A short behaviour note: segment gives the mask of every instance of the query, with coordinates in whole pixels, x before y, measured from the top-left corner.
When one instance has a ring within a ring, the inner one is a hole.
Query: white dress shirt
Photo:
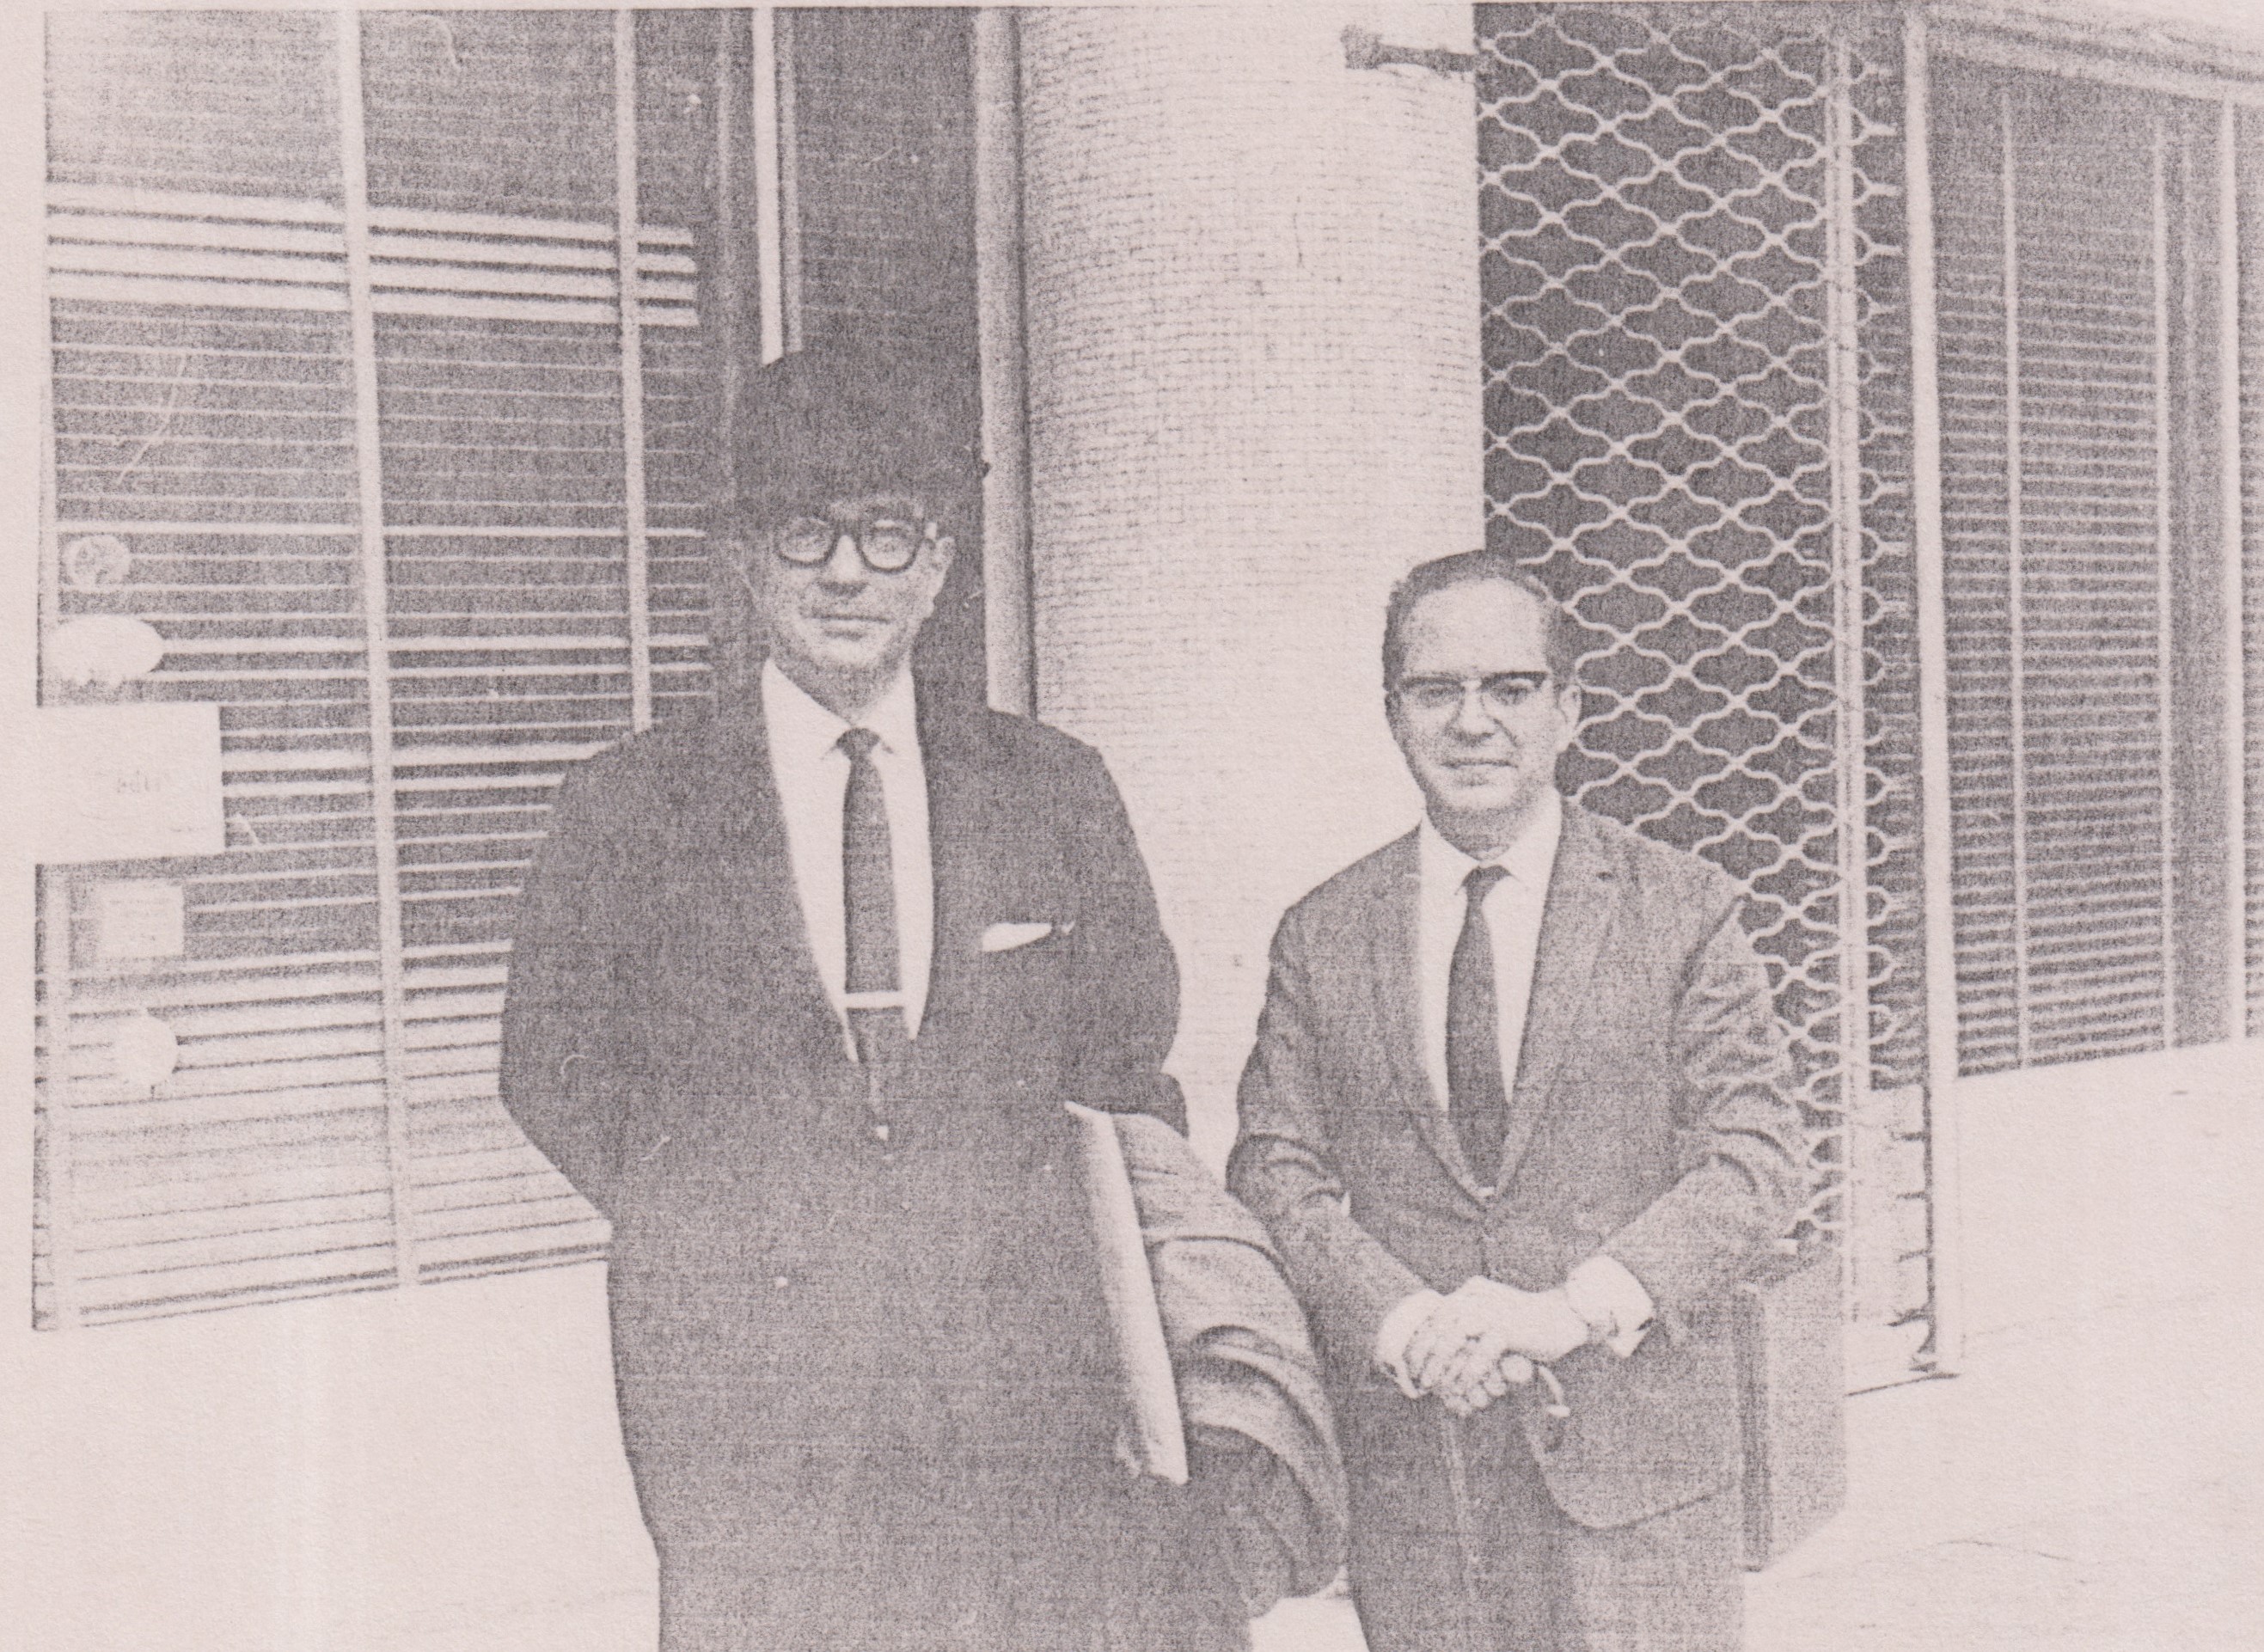
[[[810,697],[773,663],[765,662],[758,680],[770,758],[781,807],[795,884],[820,978],[846,1033],[843,839],[844,807],[851,759],[838,742],[851,725]],[[870,756],[881,782],[889,829],[903,1010],[908,1035],[916,1035],[922,1022],[932,968],[934,898],[928,799],[911,678],[903,672],[859,724],[878,736]]]
[[[1519,838],[1484,864],[1449,844],[1426,816],[1419,828],[1419,1004],[1425,1061],[1435,1105],[1443,1112],[1449,1105],[1447,1054],[1448,999],[1453,958],[1466,917],[1468,875],[1481,864],[1498,865],[1507,874],[1489,890],[1484,906],[1493,960],[1498,1033],[1505,1094],[1516,1107],[1515,1083],[1534,978],[1547,892],[1564,823],[1561,796],[1550,786]],[[1639,1346],[1651,1325],[1654,1306],[1646,1288],[1617,1259],[1600,1252],[1576,1265],[1561,1289],[1571,1308],[1589,1326],[1592,1337],[1624,1359]],[[1412,1394],[1404,1363],[1414,1332],[1443,1300],[1437,1293],[1423,1289],[1397,1302],[1379,1327],[1375,1354],[1378,1364]],[[1482,1175],[1492,1167],[1471,1167]]]
[[[1485,863],[1498,866],[1508,874],[1489,890],[1484,907],[1491,948],[1504,1094],[1513,1098],[1549,882],[1562,831],[1564,806],[1552,786],[1545,791],[1526,829],[1511,846]],[[1425,1060],[1435,1104],[1443,1112],[1449,1105],[1447,1058],[1448,990],[1453,957],[1465,921],[1468,875],[1481,864],[1448,842],[1426,816],[1419,829],[1419,994]],[[1472,1166],[1483,1177],[1492,1167]]]

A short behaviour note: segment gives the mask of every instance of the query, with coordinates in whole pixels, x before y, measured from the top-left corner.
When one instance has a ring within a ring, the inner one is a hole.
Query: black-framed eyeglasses
[[[876,515],[838,521],[813,516],[795,517],[783,525],[773,538],[774,551],[781,560],[799,567],[816,567],[828,562],[842,537],[851,538],[867,567],[876,573],[895,574],[907,569],[918,557],[923,546],[938,543],[940,529],[934,521],[918,522],[898,515]]]
[[[1535,701],[1551,681],[1550,673],[1544,670],[1501,672],[1477,677],[1418,676],[1404,677],[1393,686],[1392,693],[1407,711],[1427,716],[1448,717],[1459,712],[1470,694],[1476,692],[1484,711],[1495,719],[1511,715]]]

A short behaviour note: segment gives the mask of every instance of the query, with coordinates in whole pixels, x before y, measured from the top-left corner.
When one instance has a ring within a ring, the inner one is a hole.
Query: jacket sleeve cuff
[[[1651,1330],[1656,1317],[1655,1302],[1645,1286],[1621,1261],[1607,1253],[1597,1253],[1580,1263],[1569,1273],[1563,1290],[1569,1305],[1590,1328],[1591,1337],[1622,1359],[1632,1355]]]

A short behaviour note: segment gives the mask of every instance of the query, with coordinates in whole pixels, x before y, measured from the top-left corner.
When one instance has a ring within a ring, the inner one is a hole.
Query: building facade
[[[1382,721],[1374,656],[1384,591],[1410,562],[1484,540],[1525,554],[1586,629],[1582,732],[1559,778],[1585,804],[1717,861],[1740,880],[1801,1055],[1823,1171],[1807,1231],[1838,1245],[1857,1386],[1956,1367],[1959,1092],[1991,1072],[2250,1035],[2264,994],[2255,636],[2264,328],[2256,278],[2264,54],[2194,35],[1958,6],[1526,5],[1275,11],[73,12],[47,26],[49,424],[40,601],[43,704],[98,714],[160,705],[216,706],[222,838],[189,856],[54,859],[42,869],[33,1315],[57,1329],[596,1259],[603,1228],[501,1114],[492,1074],[512,894],[564,767],[633,730],[728,701],[745,667],[723,533],[733,403],[747,365],[845,330],[961,344],[985,368],[985,555],[956,574],[924,668],[941,692],[983,692],[1096,741],[1122,781],[1188,981],[1179,1068],[1206,1146],[1223,1152],[1274,917],[1313,882],[1413,819]],[[105,625],[155,632],[153,666],[105,670]]]

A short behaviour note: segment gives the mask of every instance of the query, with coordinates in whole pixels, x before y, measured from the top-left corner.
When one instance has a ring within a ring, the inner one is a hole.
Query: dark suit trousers
[[[1584,1527],[1564,1515],[1548,1492],[1512,1408],[1524,1402],[1517,1395],[1470,1419],[1453,1419],[1435,1400],[1414,1402],[1364,1384],[1360,1401],[1344,1407],[1353,1511],[1350,1577],[1369,1652],[1738,1652],[1742,1639],[1741,1504],[1736,1486],[1651,1518],[1605,1531]]]

